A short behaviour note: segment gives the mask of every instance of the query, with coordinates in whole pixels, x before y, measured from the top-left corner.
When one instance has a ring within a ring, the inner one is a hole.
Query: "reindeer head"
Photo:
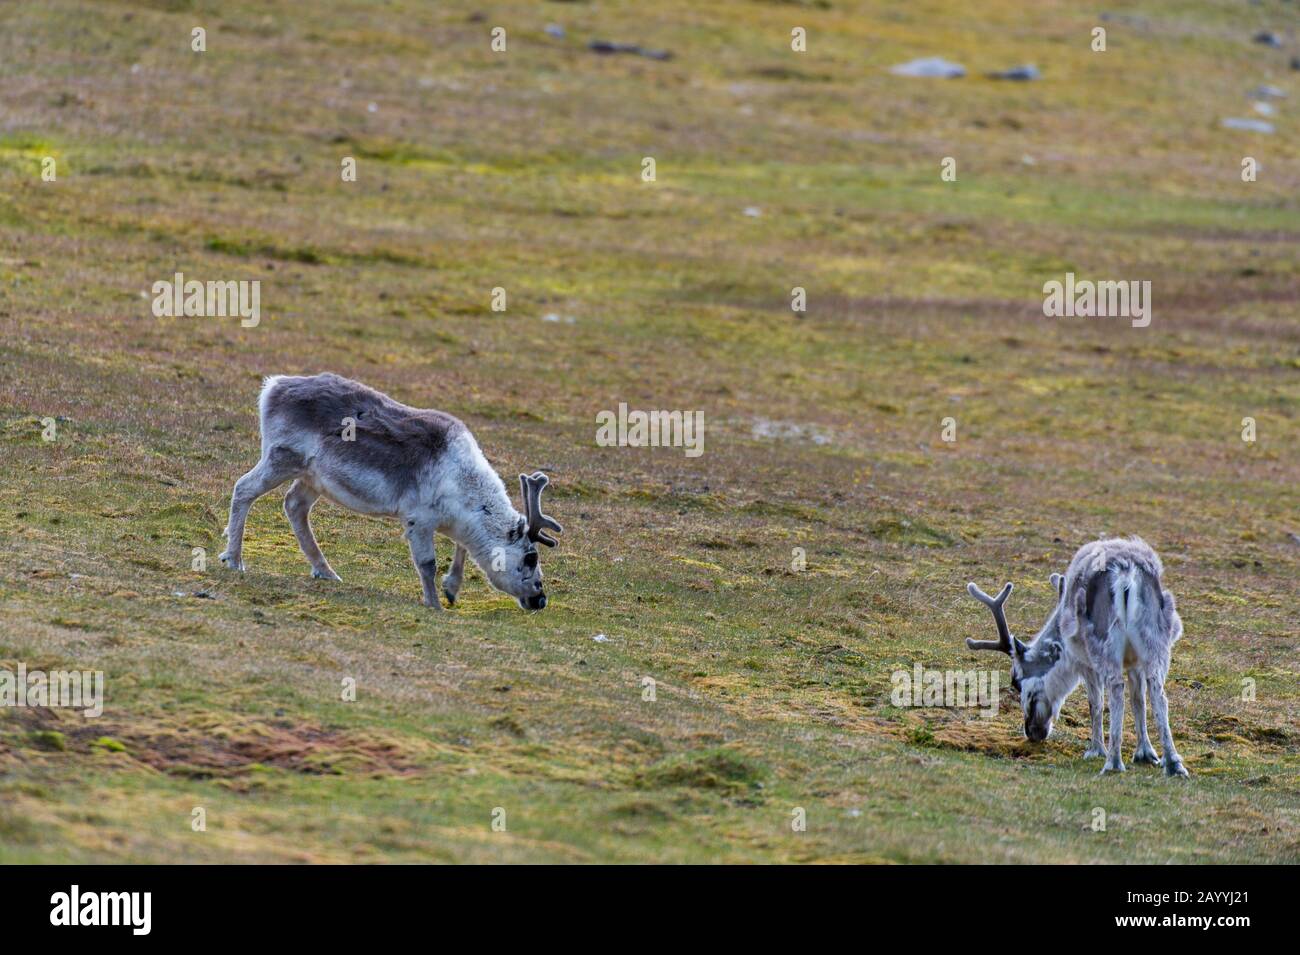
[[[1061,657],[1062,649],[1059,640],[1044,639],[1055,625],[1055,613],[1033,642],[1027,645],[1012,635],[1007,624],[1003,607],[1014,586],[1008,582],[996,598],[988,596],[973,582],[967,586],[968,593],[991,609],[998,631],[999,639],[984,641],[966,639],[966,645],[973,650],[994,650],[1007,653],[1011,661],[1011,688],[1020,693],[1026,738],[1039,743],[1050,735],[1053,721],[1064,698],[1056,699],[1045,687],[1043,679]],[[1052,574],[1052,582],[1058,594],[1058,604],[1064,580],[1058,575]]]
[[[542,472],[538,471],[531,475],[519,475],[524,511],[518,522],[509,532],[506,547],[502,548],[489,576],[495,586],[516,598],[524,610],[542,610],[548,601],[543,588],[543,576],[539,563],[538,542],[552,548],[558,543],[547,531],[563,532],[562,525],[541,512],[540,496],[550,479]]]

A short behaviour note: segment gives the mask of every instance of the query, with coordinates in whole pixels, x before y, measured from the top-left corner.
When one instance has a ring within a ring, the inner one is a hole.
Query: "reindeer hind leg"
[[[243,571],[242,550],[243,537],[248,511],[255,500],[301,472],[305,464],[303,457],[291,449],[281,446],[274,446],[266,449],[260,461],[237,481],[233,491],[228,523],[225,534],[228,539],[226,550],[219,556],[220,560],[232,569]]]
[[[1137,746],[1133,758],[1134,764],[1159,765],[1160,759],[1151,743],[1148,734],[1146,716],[1145,674],[1139,670],[1133,670],[1128,673],[1129,701],[1132,707],[1137,738]]]
[[[299,543],[301,550],[311,566],[313,578],[338,581],[340,579],[330,566],[319,546],[310,524],[310,512],[320,495],[319,491],[298,479],[290,488],[284,500],[284,510]]]

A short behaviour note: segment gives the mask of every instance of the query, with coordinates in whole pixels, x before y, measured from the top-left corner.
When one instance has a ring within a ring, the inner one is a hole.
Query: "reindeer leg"
[[[1104,700],[1103,685],[1099,676],[1094,673],[1085,678],[1085,686],[1090,712],[1090,742],[1084,753],[1084,758],[1097,758],[1106,756],[1105,745],[1103,741],[1103,722]]]
[[[408,521],[406,535],[409,542],[412,559],[420,576],[423,594],[423,604],[442,613],[443,609],[438,599],[434,537],[434,527],[427,525]]]
[[[243,571],[242,548],[245,525],[249,508],[256,499],[279,486],[302,471],[304,463],[302,456],[288,448],[278,446],[268,449],[256,466],[238,480],[233,491],[228,524],[224,535],[228,538],[227,549],[218,558],[232,569]]]
[[[1124,772],[1126,768],[1122,760],[1121,750],[1123,723],[1125,691],[1123,671],[1119,670],[1118,679],[1112,678],[1108,683],[1106,691],[1110,710],[1109,747],[1107,760],[1101,773],[1116,772]]]
[[[302,551],[312,568],[312,576],[319,579],[341,580],[332,569],[320,549],[311,527],[309,519],[310,512],[321,493],[299,479],[291,487],[284,500],[284,510],[299,543]]]
[[[466,548],[457,543],[451,566],[448,573],[442,579],[442,587],[449,605],[454,605],[463,579],[464,565],[467,554]]]
[[[1135,670],[1129,673],[1130,704],[1133,708],[1135,728],[1138,742],[1133,758],[1134,764],[1159,765],[1160,760],[1149,739],[1146,719],[1145,676],[1142,672]]]
[[[1164,672],[1152,672],[1147,678],[1153,712],[1161,735],[1163,754],[1163,763],[1166,775],[1187,777],[1189,774],[1175,748],[1169,723],[1167,699],[1164,688]]]

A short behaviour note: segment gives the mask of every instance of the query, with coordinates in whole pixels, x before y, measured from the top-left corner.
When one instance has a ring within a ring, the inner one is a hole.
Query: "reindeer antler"
[[[561,525],[541,511],[540,499],[542,491],[549,483],[549,479],[545,473],[536,470],[531,476],[520,474],[520,482],[528,528],[528,539],[553,547],[558,543],[552,536],[546,533],[547,528],[562,533],[563,529]]]
[[[970,595],[990,608],[999,632],[999,639],[995,641],[978,641],[967,638],[966,643],[971,650],[995,650],[1012,654],[1013,640],[1005,616],[1003,606],[1014,587],[1009,581],[995,599],[982,591],[975,583],[970,582],[966,588]]]

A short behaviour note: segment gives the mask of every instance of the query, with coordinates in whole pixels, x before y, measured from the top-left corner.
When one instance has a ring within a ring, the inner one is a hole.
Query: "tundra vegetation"
[[[1092,52],[1095,5],[1062,3],[497,3],[290,3],[49,0],[0,6],[0,667],[105,672],[103,716],[22,707],[0,710],[0,861],[505,861],[1278,862],[1300,855],[1297,609],[1300,605],[1300,204],[1300,86],[1281,52],[1250,43],[1286,6],[1182,0],[1107,19],[1107,52]],[[567,533],[546,559],[549,609],[527,615],[470,569],[454,614],[422,609],[399,527],[324,504],[313,512],[315,531],[343,582],[311,579],[274,494],[251,509],[240,576],[217,566],[231,481],[255,462],[261,376],[331,370],[464,419],[501,475],[549,472],[548,508]],[[1084,541],[1138,533],[1159,551],[1185,627],[1167,683],[1175,737],[1192,779],[1172,782],[1147,765],[1104,779],[1086,759],[1087,701],[1076,693],[1045,744],[1026,743],[1011,696],[992,720],[971,709],[891,706],[892,672],[995,666],[963,645],[988,629],[964,582],[1014,580],[1013,629],[1030,634],[1055,599],[1049,580]],[[704,412],[706,451],[597,445],[596,414],[619,406]],[[1151,322],[1043,315],[1043,285],[1071,273],[1090,281],[1151,281]],[[153,315],[151,286],[179,272],[197,281],[260,281],[260,320]],[[1270,135],[1221,127],[1261,82],[1287,87]],[[955,81],[892,76],[889,66],[939,53],[968,69]],[[669,59],[589,50],[592,39],[672,52]],[[1034,61],[1043,78],[1015,84],[985,73]],[[791,52],[792,27],[807,29],[808,53]],[[492,27],[506,27],[507,52],[491,51]],[[1243,157],[1259,160],[1257,181],[1242,182]]]

